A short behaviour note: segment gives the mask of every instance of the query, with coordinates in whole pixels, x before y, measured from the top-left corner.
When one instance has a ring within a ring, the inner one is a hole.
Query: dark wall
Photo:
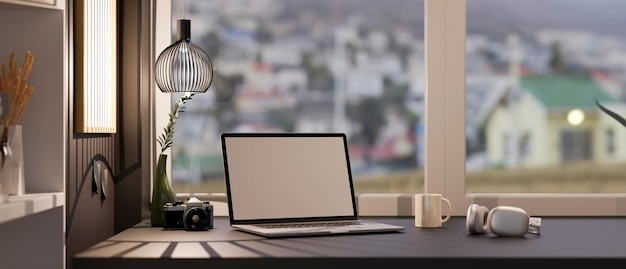
[[[116,171],[120,171],[116,178],[115,190],[117,195],[115,202],[115,232],[117,233],[149,217],[149,204],[150,190],[147,170],[150,166],[149,148],[155,143],[147,140],[145,135],[152,126],[150,122],[151,102],[153,94],[151,90],[154,83],[152,77],[153,56],[151,37],[151,12],[150,1],[134,0],[119,1],[121,6],[119,31],[120,51],[119,57],[120,63],[120,70],[119,74],[120,82],[120,102],[118,124],[120,130],[119,137],[116,141]]]
[[[149,119],[150,83],[150,1],[132,0],[118,1],[118,95],[117,134],[86,135],[74,133],[74,114],[70,113],[69,121],[68,166],[68,181],[66,185],[66,261],[68,269],[72,269],[72,256],[141,221],[146,207],[146,184],[142,184],[142,168],[147,161],[143,159],[142,149],[150,145],[142,140],[142,128]],[[108,171],[107,186],[105,190],[106,198],[102,197],[101,190],[95,194],[93,188],[94,161],[100,161]],[[73,52],[73,5],[75,0],[69,2],[70,31],[69,38],[70,52]],[[69,109],[73,112],[74,100],[73,75],[70,77]],[[74,74],[73,53],[70,53],[70,74]]]
[[[66,196],[66,256],[67,268],[71,269],[71,257],[77,253],[113,235],[114,231],[114,204],[115,196],[113,177],[108,177],[108,185],[105,191],[106,199],[101,198],[101,189],[98,194],[92,191],[93,163],[97,159],[109,164],[114,163],[113,152],[114,136],[96,137],[74,137],[70,139],[68,157],[68,178]]]

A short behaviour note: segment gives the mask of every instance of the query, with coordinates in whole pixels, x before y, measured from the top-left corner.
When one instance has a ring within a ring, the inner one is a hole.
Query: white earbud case
[[[518,207],[504,206],[497,206],[490,211],[487,218],[488,227],[492,233],[501,236],[524,236],[528,232],[529,224],[529,216],[526,211]]]

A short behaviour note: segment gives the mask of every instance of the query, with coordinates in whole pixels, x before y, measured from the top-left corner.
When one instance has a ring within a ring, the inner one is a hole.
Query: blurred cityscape
[[[423,169],[424,97],[424,2],[420,0],[320,0],[172,0],[173,37],[177,19],[191,19],[192,41],[207,51],[215,66],[213,83],[208,93],[196,95],[177,122],[173,150],[173,180],[193,186],[206,181],[223,179],[219,133],[224,132],[345,132],[348,136],[352,169],[356,179],[402,171],[414,171]],[[535,167],[553,166],[573,161],[623,162],[626,158],[626,147],[616,138],[626,135],[625,129],[599,111],[595,104],[595,99],[625,115],[626,55],[626,21],[616,10],[626,10],[626,2],[614,1],[581,1],[575,0],[521,1],[467,0],[467,79],[466,106],[467,172],[498,168]],[[567,123],[567,114],[576,109],[582,111],[585,122]]]

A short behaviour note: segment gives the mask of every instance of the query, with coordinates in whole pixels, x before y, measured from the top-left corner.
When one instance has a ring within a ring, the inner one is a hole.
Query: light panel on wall
[[[117,45],[116,0],[75,0],[75,7],[75,75],[75,132],[80,133],[116,133],[116,115],[117,105],[116,101],[117,81]]]

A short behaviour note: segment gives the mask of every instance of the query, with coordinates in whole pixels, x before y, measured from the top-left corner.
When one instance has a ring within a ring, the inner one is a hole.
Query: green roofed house
[[[626,160],[626,129],[596,107],[595,100],[621,115],[626,115],[626,106],[617,98],[610,95],[600,84],[585,76],[555,75],[521,76],[517,92],[509,86],[495,90],[493,95],[486,103],[477,123],[484,127],[488,163],[493,166],[526,167],[551,166],[574,161],[611,162]]]

